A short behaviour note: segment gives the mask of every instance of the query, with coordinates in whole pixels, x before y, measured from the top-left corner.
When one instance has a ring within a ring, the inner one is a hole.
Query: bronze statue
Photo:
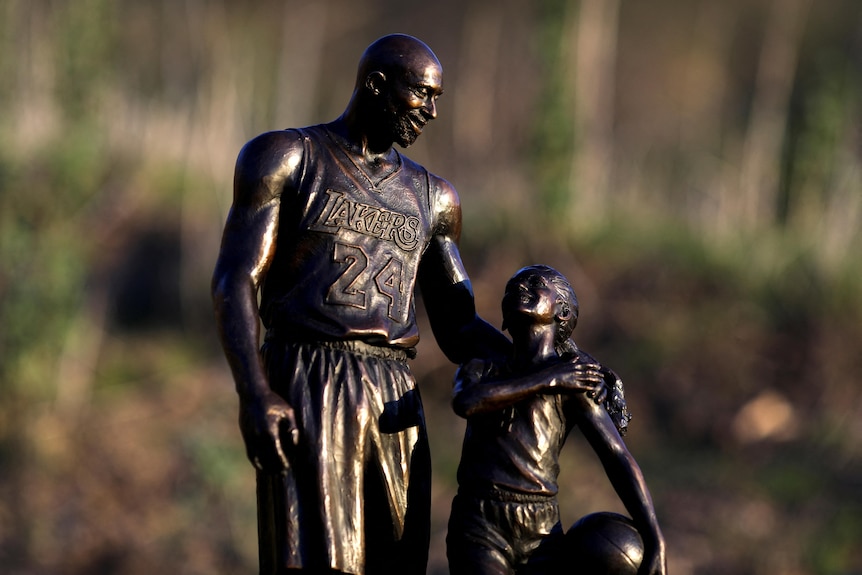
[[[212,285],[219,335],[239,393],[239,420],[249,459],[257,470],[260,573],[272,574],[295,570],[319,573],[424,573],[427,565],[430,523],[430,465],[422,403],[408,364],[419,336],[414,315],[414,287],[419,284],[437,342],[453,362],[508,353],[509,340],[476,315],[471,285],[459,255],[461,213],[458,195],[451,185],[401,154],[392,144],[409,147],[437,114],[436,102],[442,91],[442,65],[423,42],[406,35],[389,35],[371,43],[361,58],[354,92],[343,114],[328,124],[264,133],[245,144],[236,163],[233,204],[227,220]],[[259,317],[266,329],[263,347],[259,350]]]
[[[578,301],[570,284],[558,271],[546,266],[531,266],[518,271],[507,284],[502,303],[504,326],[512,337],[513,351],[506,361],[474,359],[458,368],[453,401],[454,410],[468,421],[458,473],[459,490],[452,504],[447,544],[451,575],[572,573],[598,574],[613,573],[666,574],[665,544],[642,472],[620,437],[629,420],[619,377],[576,346],[570,337],[578,318]],[[612,514],[594,514],[584,519],[566,534],[561,527],[557,499],[558,457],[568,434],[576,425],[584,434],[633,520]],[[603,406],[589,397],[605,391],[597,385],[604,379],[611,391]],[[615,544],[602,546],[609,536]],[[592,537],[599,529],[601,537]]]

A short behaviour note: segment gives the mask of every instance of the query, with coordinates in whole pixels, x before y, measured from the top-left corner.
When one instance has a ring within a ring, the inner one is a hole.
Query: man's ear
[[[382,92],[386,83],[386,76],[380,71],[371,72],[366,78],[365,86],[374,96],[379,96]]]

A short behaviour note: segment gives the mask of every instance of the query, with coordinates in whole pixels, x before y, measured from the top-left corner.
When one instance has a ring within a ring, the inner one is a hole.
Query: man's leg
[[[364,492],[366,557],[366,575],[388,575],[394,573],[409,575],[422,575],[426,574],[430,540],[431,475],[430,453],[424,425],[424,417],[420,411],[417,415],[419,423],[408,430],[391,434],[382,433],[381,446],[390,452],[379,459],[388,470],[373,465],[366,471]],[[406,502],[406,510],[402,510],[403,524],[397,530],[392,520],[399,514],[392,512],[394,504],[391,491],[403,489],[405,480],[407,484],[406,494],[393,498]],[[405,457],[409,463],[408,475],[400,480],[396,479],[400,474],[396,463]],[[394,453],[402,454],[396,457],[392,460]]]

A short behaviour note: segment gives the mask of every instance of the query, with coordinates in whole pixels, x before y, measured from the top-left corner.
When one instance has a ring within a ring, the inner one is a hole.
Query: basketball
[[[642,539],[632,520],[623,515],[607,512],[589,514],[576,522],[566,534],[566,554],[569,571],[578,575],[636,575],[644,554]]]

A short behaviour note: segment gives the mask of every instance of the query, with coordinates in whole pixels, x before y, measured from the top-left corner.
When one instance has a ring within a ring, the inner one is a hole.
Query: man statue
[[[249,459],[257,470],[260,573],[425,573],[428,558],[430,502],[430,462],[421,399],[407,363],[419,338],[414,311],[414,286],[420,285],[434,335],[447,357],[455,363],[509,353],[509,340],[476,315],[472,290],[458,251],[462,213],[455,188],[392,148],[410,146],[437,113],[436,102],[442,91],[442,65],[423,42],[407,35],[389,35],[372,43],[361,58],[354,92],[343,114],[331,123],[266,133],[249,141],[240,152],[235,171],[233,204],[227,220],[212,285],[219,335],[239,393],[239,420]],[[259,345],[259,317],[267,330],[262,349]]]

